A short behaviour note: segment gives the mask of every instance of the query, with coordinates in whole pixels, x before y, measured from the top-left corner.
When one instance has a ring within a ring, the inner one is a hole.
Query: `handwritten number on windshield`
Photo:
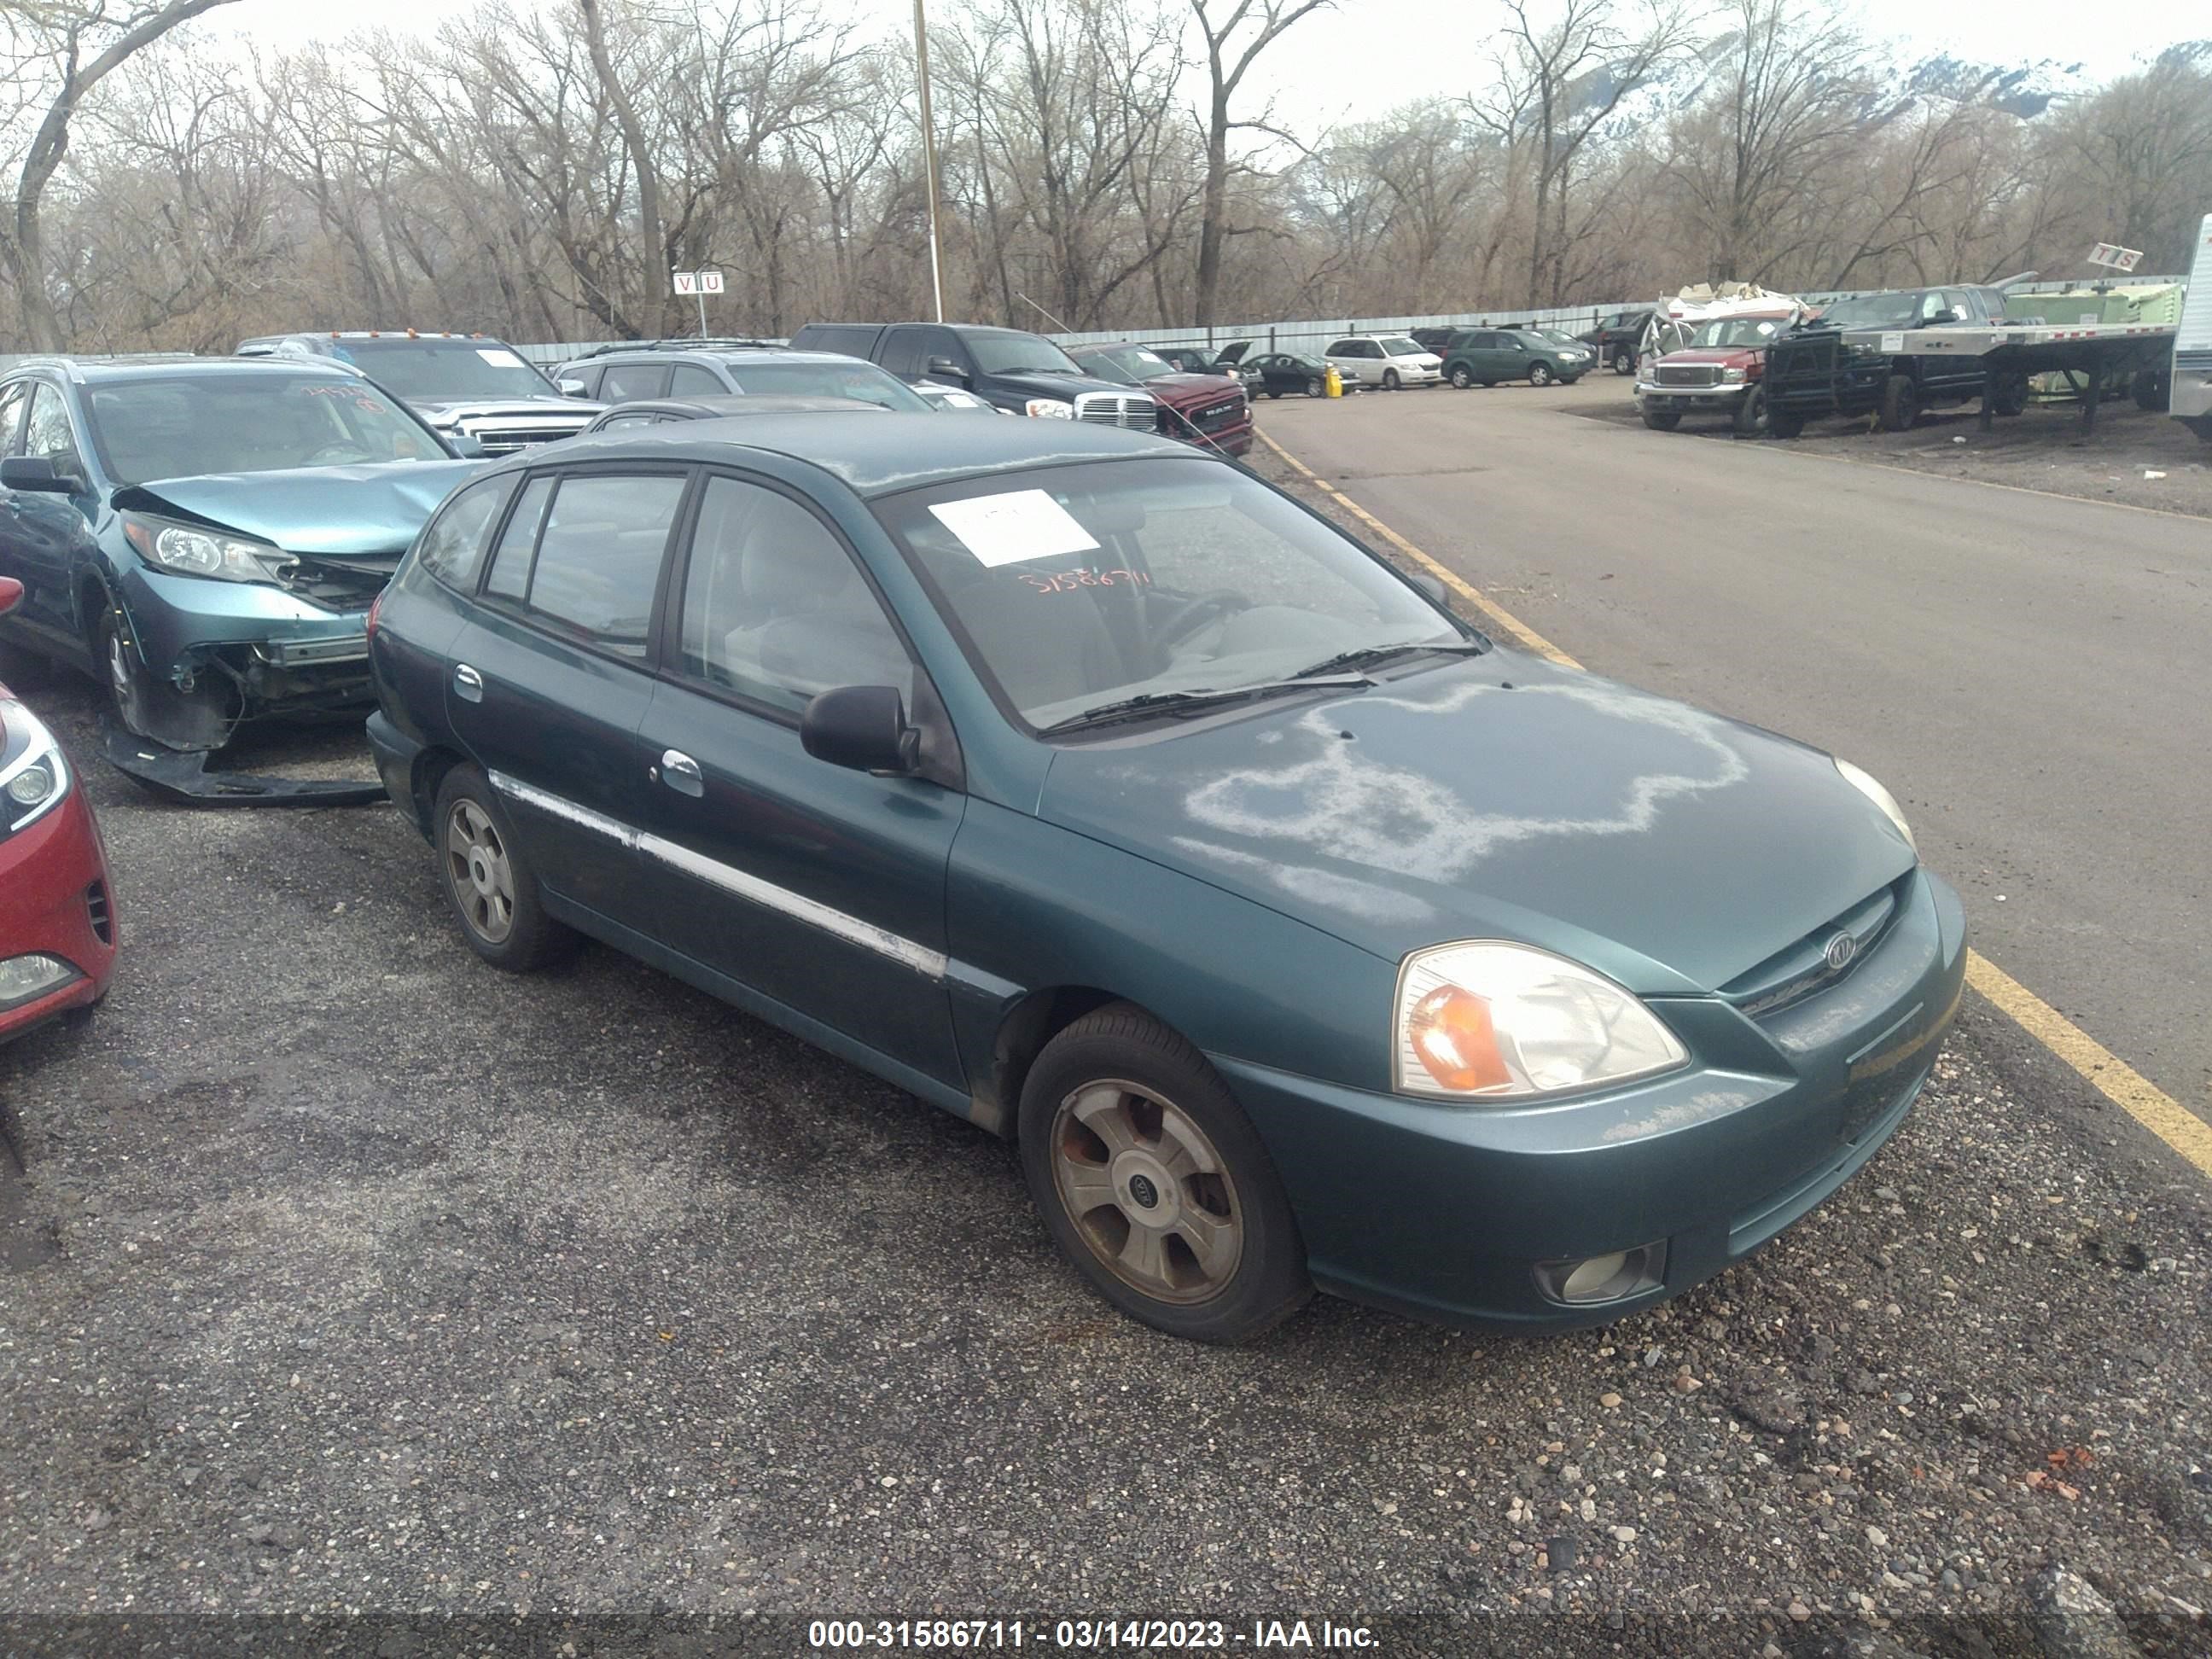
[[[1147,574],[1122,568],[1104,569],[1080,569],[1054,573],[1021,572],[1021,580],[1036,592],[1042,594],[1072,591],[1084,587],[1111,587],[1118,585],[1150,586],[1152,579]]]

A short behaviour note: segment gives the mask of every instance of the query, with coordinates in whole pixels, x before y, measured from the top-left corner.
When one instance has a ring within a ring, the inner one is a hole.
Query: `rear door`
[[[811,506],[762,477],[716,471],[703,486],[688,555],[672,580],[661,676],[642,730],[647,764],[659,769],[645,825],[674,874],[661,878],[655,932],[672,947],[781,1006],[942,1083],[962,1084],[944,980],[945,881],[950,848],[965,804],[959,792],[913,777],[878,777],[815,760],[799,744],[799,716],[813,695],[844,684],[895,684],[912,709],[921,673],[849,547]]]
[[[535,473],[517,493],[486,570],[480,598],[453,646],[446,700],[452,732],[501,794],[525,852],[546,889],[623,925],[647,930],[649,906],[633,831],[646,807],[648,781],[636,733],[652,695],[653,621],[666,555],[693,477],[689,468],[611,464],[587,469]]]

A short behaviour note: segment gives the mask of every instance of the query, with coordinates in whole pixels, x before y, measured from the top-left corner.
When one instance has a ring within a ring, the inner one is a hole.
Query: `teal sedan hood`
[[[438,505],[459,482],[487,465],[480,460],[441,460],[295,469],[278,471],[204,475],[158,481],[118,489],[113,500],[117,508],[155,513],[193,520],[261,539],[290,552],[338,557],[402,554]]]
[[[1881,811],[1820,752],[1759,729],[1502,649],[1344,695],[1059,751],[1039,800],[1040,817],[1228,889],[1393,961],[1421,946],[1468,938],[1516,939],[1582,960],[1645,994],[1716,989],[1857,904],[1913,867],[1915,856]]]

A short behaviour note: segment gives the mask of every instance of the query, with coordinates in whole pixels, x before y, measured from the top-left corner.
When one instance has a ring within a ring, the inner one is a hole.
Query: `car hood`
[[[1645,995],[1717,989],[1911,870],[1915,857],[1883,815],[1820,751],[1751,726],[1502,648],[1339,697],[1059,752],[1039,802],[1039,816],[1299,918],[1388,960],[1439,942],[1474,938],[1521,939],[1586,963]]]
[[[1231,371],[1220,374],[1178,373],[1149,379],[1141,388],[1163,401],[1176,407],[1209,403],[1243,388],[1242,379]]]
[[[606,405],[561,395],[550,394],[540,397],[483,398],[410,398],[404,401],[434,425],[451,426],[463,420],[510,417],[531,418],[559,416],[574,416],[580,426]]]
[[[428,518],[458,482],[489,464],[477,459],[292,469],[282,471],[203,475],[151,482],[119,489],[112,500],[118,508],[166,514],[258,538],[290,552],[340,557],[398,554],[406,549]]]
[[[1757,359],[1764,350],[1764,347],[1753,348],[1718,348],[1684,349],[1668,354],[1657,360],[1660,363],[1681,366],[1717,364],[1724,365],[1747,364]]]
[[[988,375],[984,377],[992,383],[1024,394],[1073,402],[1077,397],[1097,393],[1142,397],[1150,395],[1145,388],[1121,385],[1095,377],[1042,373]]]

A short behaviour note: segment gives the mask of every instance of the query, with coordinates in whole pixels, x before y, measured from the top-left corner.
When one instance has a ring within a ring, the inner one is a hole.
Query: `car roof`
[[[771,394],[757,395],[726,394],[719,395],[632,400],[611,406],[596,418],[633,413],[670,414],[694,419],[799,412],[890,412],[879,405],[856,399],[827,396]]]
[[[16,365],[23,368],[40,367],[64,368],[71,380],[89,383],[110,383],[141,380],[287,374],[327,378],[334,372],[359,378],[349,367],[331,362],[283,357],[149,356],[135,359],[31,359]]]
[[[410,340],[447,340],[503,343],[495,337],[483,333],[399,329],[326,331],[301,330],[249,338],[240,343],[240,350],[246,346],[289,340],[313,341],[387,339],[405,342]]]
[[[565,440],[556,447],[525,451],[499,465],[513,471],[555,462],[644,459],[706,462],[738,459],[750,452],[775,455],[821,468],[863,496],[878,495],[1008,471],[1055,465],[1138,459],[1207,459],[1196,450],[1165,437],[1071,422],[1034,418],[953,421],[931,412],[825,411],[786,432],[778,424],[742,418],[678,422]]]
[[[689,359],[706,359],[733,366],[797,362],[832,364],[846,368],[868,361],[842,353],[783,348],[702,348],[678,349],[644,346],[619,349],[573,360],[563,367],[618,365],[629,359],[658,363],[680,363]]]

